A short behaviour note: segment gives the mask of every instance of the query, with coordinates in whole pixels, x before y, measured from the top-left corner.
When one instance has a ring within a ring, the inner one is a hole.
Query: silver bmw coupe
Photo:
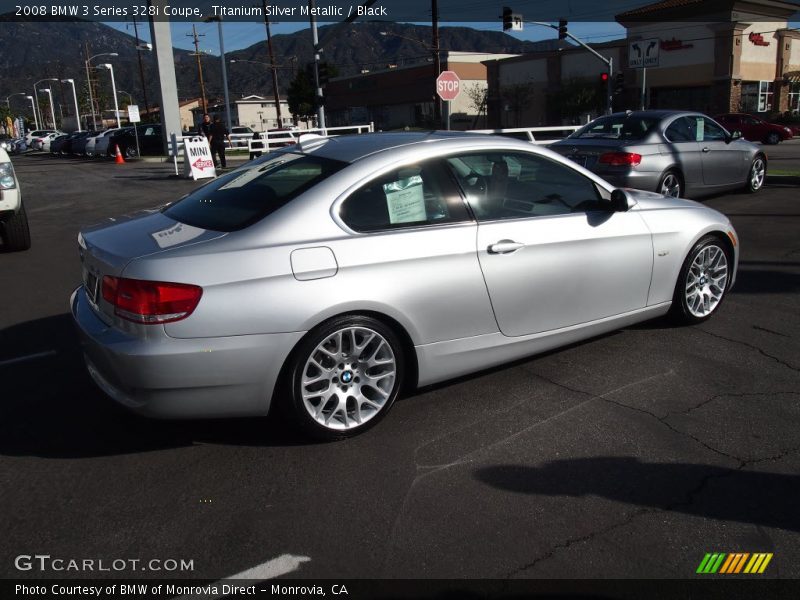
[[[330,138],[303,136],[298,144],[269,154],[215,180],[161,209],[82,231],[78,239],[84,282],[71,296],[71,310],[80,331],[89,372],[102,390],[123,405],[148,416],[171,418],[265,416],[273,406],[282,406],[307,433],[326,440],[356,434],[379,422],[402,391],[439,382],[669,313],[684,323],[699,323],[715,313],[735,279],[739,250],[736,233],[725,215],[692,201],[614,187],[596,175],[552,151],[510,139],[477,134],[387,133]]]

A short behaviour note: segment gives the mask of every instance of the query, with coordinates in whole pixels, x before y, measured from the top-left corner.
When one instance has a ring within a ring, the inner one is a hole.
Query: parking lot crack
[[[713,333],[707,330],[699,328],[695,328],[695,330],[710,336],[747,347],[756,351],[765,357],[770,359],[796,372],[800,372],[800,367],[795,366],[788,362],[772,354],[753,344],[739,340],[723,336],[719,334]]]

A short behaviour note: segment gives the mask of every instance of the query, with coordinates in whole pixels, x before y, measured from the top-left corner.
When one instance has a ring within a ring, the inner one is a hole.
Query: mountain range
[[[100,23],[76,19],[57,22],[20,22],[6,15],[0,16],[0,98],[16,92],[32,93],[35,81],[45,78],[75,79],[79,96],[86,87],[85,51],[91,55],[116,52],[118,57],[94,59],[93,64],[108,62],[113,63],[117,88],[130,93],[135,103],[144,106],[137,54],[142,53],[145,85],[149,104],[158,104],[155,58],[151,52],[137,50],[134,36]],[[334,66],[340,76],[384,68],[389,64],[401,65],[426,60],[430,55],[431,28],[418,25],[373,21],[350,24],[327,25],[319,28],[320,39],[326,39],[331,27],[337,27],[324,47],[323,59]],[[555,42],[523,42],[501,32],[481,31],[466,27],[440,27],[440,46],[442,50],[509,53],[518,53],[554,48]],[[301,30],[294,33],[273,35],[275,61],[279,66],[279,89],[284,96],[296,69],[303,69],[313,58],[310,30]],[[254,94],[268,96],[272,94],[271,74],[263,64],[241,63],[228,65],[229,89],[232,99]],[[173,48],[179,99],[200,97],[196,57],[186,50]],[[201,59],[208,100],[223,97],[220,57],[205,54]],[[266,40],[243,49],[225,53],[228,60],[269,62]],[[56,102],[72,107],[71,89],[68,84],[55,83]],[[110,78],[102,72],[98,72],[102,95],[110,99]],[[138,26],[140,35],[149,24],[140,22]],[[19,108],[24,100],[20,98],[12,102]]]

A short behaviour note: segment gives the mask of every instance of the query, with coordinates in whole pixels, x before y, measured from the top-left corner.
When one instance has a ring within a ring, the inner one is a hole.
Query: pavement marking
[[[14,358],[3,361],[0,361],[0,367],[37,359],[56,355],[58,351],[52,350],[37,353]]]
[[[311,557],[288,554],[284,554],[254,567],[207,585],[210,587],[217,587],[221,589],[222,585],[233,580],[258,580],[258,581],[270,579],[295,571],[300,567],[302,563],[311,561]],[[193,595],[179,597],[173,600],[213,600],[223,597],[223,593],[218,595],[201,593]]]

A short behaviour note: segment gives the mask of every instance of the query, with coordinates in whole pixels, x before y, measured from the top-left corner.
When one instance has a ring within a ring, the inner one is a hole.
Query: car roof
[[[300,147],[292,146],[293,151],[299,150],[323,157],[351,163],[371,155],[393,149],[407,148],[416,145],[433,143],[451,145],[461,145],[466,140],[472,139],[485,141],[491,137],[485,134],[462,132],[428,131],[424,132],[391,132],[347,135],[335,137],[316,137],[309,139],[300,138]]]

